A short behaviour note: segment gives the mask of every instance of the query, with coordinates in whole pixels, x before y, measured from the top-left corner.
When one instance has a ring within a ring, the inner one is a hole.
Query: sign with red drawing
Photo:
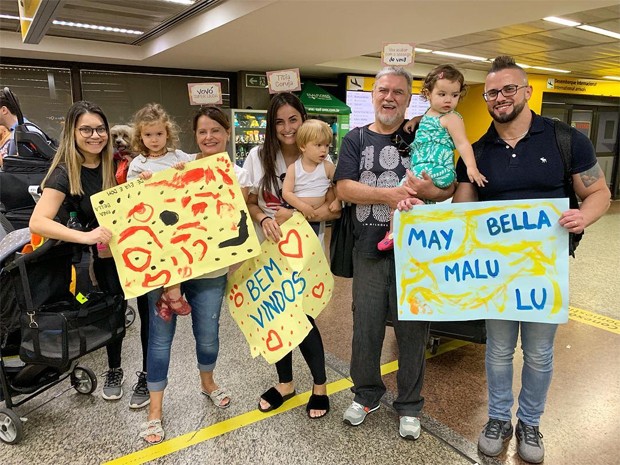
[[[295,213],[292,218],[281,226],[283,237],[278,244],[266,239],[262,244],[262,249],[259,255],[247,261],[228,278],[227,301],[230,312],[249,343],[252,356],[262,355],[269,363],[274,363],[300,344],[312,328],[305,314],[316,318],[330,300],[333,291],[334,281],[320,241],[301,213]]]
[[[260,253],[260,246],[230,159],[225,152],[187,163],[183,170],[169,169],[156,173],[148,180],[137,179],[99,193],[91,197],[91,202],[100,225],[110,229],[113,234],[110,246],[126,298],[138,297],[153,289],[182,282],[245,260]]]

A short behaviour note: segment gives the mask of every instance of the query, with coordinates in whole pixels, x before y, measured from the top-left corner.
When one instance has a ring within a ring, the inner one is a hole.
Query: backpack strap
[[[573,186],[573,182],[571,170],[572,164],[572,127],[565,123],[558,120],[554,120],[554,128],[557,146],[560,152],[564,169],[564,188],[566,196],[569,198],[569,208],[574,209],[579,209],[579,202]],[[579,234],[569,233],[569,254],[575,258],[575,251],[583,235],[583,231]]]
[[[561,155],[564,171],[564,186],[566,194],[570,202],[570,208],[578,208],[578,200],[574,190],[571,170],[572,166],[572,151],[571,147],[572,139],[572,128],[567,124],[558,120],[554,120],[554,127],[556,142]]]

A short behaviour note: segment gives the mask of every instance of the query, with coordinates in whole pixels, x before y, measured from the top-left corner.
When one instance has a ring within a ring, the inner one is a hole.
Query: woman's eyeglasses
[[[513,96],[521,89],[527,87],[527,85],[520,86],[513,84],[507,85],[500,89],[491,89],[486,92],[482,94],[485,101],[491,101],[496,100],[500,92],[504,97],[509,97]]]
[[[401,157],[408,157],[410,153],[410,147],[407,143],[400,135],[396,133],[391,137],[390,142],[395,146]]]
[[[96,132],[99,136],[103,136],[107,134],[107,128],[104,126],[100,126],[95,128],[87,126],[82,126],[78,128],[78,129],[80,133],[83,137],[87,138],[92,136],[93,132]]]

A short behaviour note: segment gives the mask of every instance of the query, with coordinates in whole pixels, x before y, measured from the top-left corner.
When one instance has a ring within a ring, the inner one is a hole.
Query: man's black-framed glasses
[[[93,132],[96,132],[99,136],[103,136],[108,133],[107,132],[107,128],[104,126],[100,126],[95,128],[88,126],[82,126],[78,128],[78,129],[80,133],[83,137],[87,138],[92,136]]]
[[[410,147],[404,139],[397,133],[391,136],[390,142],[395,146],[401,157],[408,157],[410,153]]]
[[[489,101],[496,100],[500,92],[505,97],[514,96],[519,90],[523,88],[528,87],[527,85],[519,86],[515,84],[507,85],[500,89],[491,89],[487,91],[482,94],[485,101]]]

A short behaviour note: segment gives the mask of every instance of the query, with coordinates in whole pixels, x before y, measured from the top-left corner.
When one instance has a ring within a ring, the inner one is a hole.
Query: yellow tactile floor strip
[[[620,334],[620,320],[615,319],[602,315],[575,307],[569,306],[569,319],[605,330],[616,334]]]
[[[306,404],[312,392],[308,391],[297,395],[287,401],[277,410],[266,413],[254,410],[215,424],[165,441],[160,444],[149,447],[104,463],[103,465],[136,465],[145,463],[165,456],[238,429],[283,413]],[[328,384],[327,391],[331,395],[352,387],[353,384],[349,378],[343,378]],[[468,344],[467,342],[453,340],[438,347],[437,354],[431,355],[427,350],[427,359],[440,355]],[[382,376],[398,370],[397,360],[386,364],[381,367]]]

